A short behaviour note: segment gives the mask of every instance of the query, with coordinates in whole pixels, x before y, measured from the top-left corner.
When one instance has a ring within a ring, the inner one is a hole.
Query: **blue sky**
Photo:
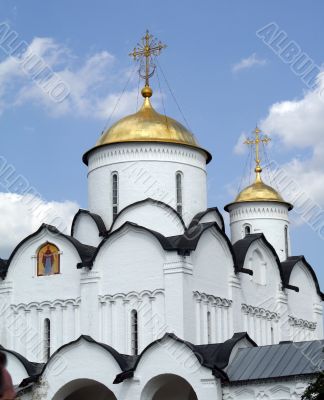
[[[291,70],[291,65],[259,38],[255,33],[270,23],[275,23],[279,30],[285,32],[287,43],[294,41],[300,50],[317,66],[321,66],[324,60],[322,41],[324,34],[324,4],[320,1],[214,1],[129,1],[77,0],[48,2],[32,0],[24,1],[1,0],[0,21],[9,25],[18,35],[19,40],[26,41],[69,85],[72,94],[63,105],[54,104],[31,79],[19,70],[19,66],[10,64],[10,55],[0,48],[0,132],[1,155],[15,168],[16,174],[22,174],[41,195],[45,205],[50,203],[68,217],[77,205],[85,208],[87,204],[86,168],[81,161],[82,154],[93,145],[106,124],[112,109],[134,66],[128,54],[147,29],[169,46],[160,57],[160,62],[185,117],[200,143],[212,152],[213,160],[209,167],[209,205],[222,208],[235,197],[248,154],[238,144],[259,123],[273,140],[269,149],[269,157],[281,166],[319,212],[324,205],[324,167],[322,163],[324,152],[324,101],[298,76]],[[308,215],[292,215],[292,246],[294,254],[305,254],[318,273],[320,280],[324,282],[324,270],[322,266],[323,239],[316,228],[310,226]],[[2,256],[6,256],[14,241],[40,221],[15,210],[19,198],[3,195],[0,204],[5,223],[2,229]],[[126,112],[135,112],[136,104],[137,77],[133,77],[128,85],[124,98],[111,121]],[[166,113],[182,121],[182,117],[165,83],[161,78]],[[158,93],[158,83],[155,77],[152,82],[153,89]],[[16,233],[7,238],[11,228]],[[6,192],[3,181],[0,190]]]

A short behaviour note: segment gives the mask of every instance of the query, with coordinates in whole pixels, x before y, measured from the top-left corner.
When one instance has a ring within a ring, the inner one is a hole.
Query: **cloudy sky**
[[[282,191],[286,199],[296,203],[296,211],[291,213],[293,254],[305,254],[324,283],[324,269],[322,265],[324,242],[324,79],[321,73],[324,56],[322,43],[324,6],[322,1],[239,1],[224,0],[147,2],[141,1],[77,0],[48,2],[37,0],[22,1],[2,0],[0,15],[0,257],[7,257],[16,243],[46,220],[65,222],[61,228],[68,230],[73,213],[80,207],[87,208],[86,168],[81,161],[82,154],[93,145],[103,129],[115,119],[137,109],[138,81],[133,63],[128,54],[147,28],[169,46],[160,58],[160,86],[156,77],[151,84],[156,92],[157,107],[161,107],[162,99],[167,113],[183,122],[183,116],[201,144],[212,152],[214,158],[209,167],[209,204],[221,208],[232,200],[240,187],[249,177],[249,153],[241,143],[250,135],[257,122],[272,139],[263,162],[271,165],[270,171],[263,175]],[[53,74],[53,87],[46,87],[44,77],[36,75],[39,62]],[[30,207],[31,199],[36,192],[38,201],[36,206]],[[28,188],[28,195],[20,195]],[[180,104],[181,113],[174,99]]]

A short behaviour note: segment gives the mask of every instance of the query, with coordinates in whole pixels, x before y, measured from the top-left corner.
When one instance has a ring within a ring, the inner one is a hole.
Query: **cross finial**
[[[255,160],[256,164],[255,168],[256,176],[257,180],[261,180],[260,173],[261,175],[262,170],[260,156],[260,143],[268,144],[271,140],[272,139],[265,135],[264,136],[260,135],[262,132],[258,127],[257,125],[255,129],[253,132],[255,135],[255,139],[248,139],[243,143],[245,144],[255,146]]]
[[[140,61],[141,65],[139,71],[140,76],[145,80],[145,86],[142,91],[142,95],[145,97],[151,97],[152,91],[149,85],[149,81],[150,77],[154,74],[156,66],[154,64],[152,60],[152,56],[158,56],[162,50],[167,47],[151,35],[148,30],[147,30],[145,35],[129,55],[136,61]],[[145,72],[142,74],[141,70],[145,65]]]

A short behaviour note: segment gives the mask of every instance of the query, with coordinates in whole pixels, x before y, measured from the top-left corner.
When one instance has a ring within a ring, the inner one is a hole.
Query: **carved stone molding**
[[[40,312],[46,307],[50,308],[51,309],[61,308],[65,308],[70,304],[75,308],[80,306],[81,301],[80,297],[76,299],[57,299],[52,301],[36,302],[32,302],[27,304],[23,303],[22,303],[15,305],[11,305],[11,309],[15,312],[22,310],[26,312],[30,311],[34,309],[39,312]]]
[[[121,299],[123,302],[135,299],[138,301],[144,300],[142,299],[147,298],[151,301],[155,300],[156,296],[159,294],[164,294],[164,290],[162,289],[157,289],[153,291],[145,290],[140,292],[118,293],[111,295],[110,294],[104,295],[99,295],[98,298],[100,303],[103,304],[110,302],[114,302],[118,299]]]
[[[243,313],[247,314],[248,315],[252,315],[261,318],[271,320],[278,321],[280,317],[279,313],[274,312],[263,308],[261,307],[254,307],[256,306],[248,305],[243,303],[241,307]]]
[[[288,320],[290,325],[293,326],[300,327],[312,330],[315,330],[317,326],[317,324],[318,323],[296,318],[292,316],[288,316]]]
[[[225,307],[227,308],[232,306],[233,301],[225,298],[218,297],[204,293],[201,293],[197,291],[193,293],[197,303],[203,301],[211,304],[217,307]]]

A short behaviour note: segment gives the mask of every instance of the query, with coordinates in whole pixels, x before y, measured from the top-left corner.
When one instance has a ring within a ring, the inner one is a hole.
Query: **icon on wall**
[[[60,273],[60,253],[59,248],[55,245],[51,243],[47,242],[39,248],[37,258],[37,276],[48,276]]]

